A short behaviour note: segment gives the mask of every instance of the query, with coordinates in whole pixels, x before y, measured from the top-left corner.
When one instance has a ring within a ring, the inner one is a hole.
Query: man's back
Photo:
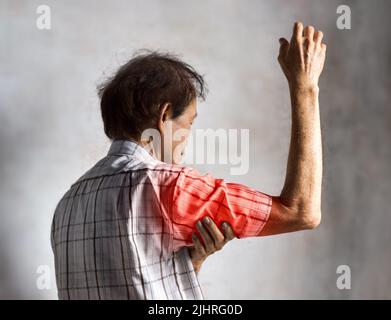
[[[170,197],[172,186],[171,179],[175,179],[175,167],[164,164],[156,159],[143,148],[135,143],[125,140],[115,140],[111,146],[109,153],[75,183],[59,202],[54,215],[52,227],[52,245],[55,257],[55,266],[59,299],[203,299],[202,292],[192,265],[187,246],[178,250],[174,250],[174,238],[162,197]]]

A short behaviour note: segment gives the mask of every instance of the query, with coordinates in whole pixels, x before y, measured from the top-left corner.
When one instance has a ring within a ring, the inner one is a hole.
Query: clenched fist
[[[326,54],[326,45],[322,43],[323,33],[320,31],[315,31],[313,26],[306,26],[303,30],[303,24],[297,21],[294,25],[292,37],[290,42],[284,38],[280,38],[280,47],[278,60],[287,79],[291,89],[304,88],[304,89],[317,87],[319,78],[323,68]]]

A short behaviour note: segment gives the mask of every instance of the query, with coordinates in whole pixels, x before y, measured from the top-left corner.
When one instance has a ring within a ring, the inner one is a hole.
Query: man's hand
[[[280,38],[280,48],[278,60],[291,88],[294,89],[299,88],[310,89],[317,87],[320,74],[322,73],[326,52],[326,45],[322,43],[323,35],[322,31],[315,31],[313,26],[306,26],[303,30],[303,24],[297,21],[294,25],[292,37],[290,43],[284,38]]]
[[[198,231],[202,238],[202,243],[198,236],[194,233],[192,237],[194,245],[189,248],[191,258],[194,268],[195,272],[198,273],[200,269],[202,264],[208,256],[222,249],[227,242],[235,238],[234,232],[231,227],[227,222],[223,222],[221,226],[224,233],[221,232],[212,219],[205,217],[202,222],[198,221],[196,225]]]

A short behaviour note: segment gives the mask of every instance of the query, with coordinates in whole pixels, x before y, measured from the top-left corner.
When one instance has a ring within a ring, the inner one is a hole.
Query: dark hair
[[[164,103],[170,103],[172,107],[172,117],[175,118],[181,115],[194,98],[205,99],[207,89],[202,76],[195,71],[193,67],[171,54],[167,53],[159,53],[155,51],[147,51],[143,53],[138,53],[129,61],[118,69],[114,76],[98,86],[98,94],[101,100],[100,104],[105,134],[111,139],[135,138],[139,139],[144,129],[156,127],[160,115],[161,107]]]

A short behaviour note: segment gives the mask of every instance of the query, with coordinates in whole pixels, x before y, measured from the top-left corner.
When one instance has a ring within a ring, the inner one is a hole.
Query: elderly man
[[[288,81],[291,99],[292,121],[291,141],[285,183],[279,196],[272,196],[238,183],[230,183],[209,175],[201,175],[195,170],[178,164],[183,152],[188,134],[175,138],[176,133],[190,130],[197,113],[197,98],[205,98],[204,79],[190,66],[179,59],[168,54],[151,53],[138,55],[121,67],[115,75],[100,87],[101,109],[105,133],[112,141],[108,154],[73,184],[60,201],[55,212],[52,225],[52,245],[55,257],[56,280],[60,299],[204,299],[196,274],[205,258],[234,238],[255,237],[311,229],[320,223],[321,211],[322,150],[318,98],[318,81],[325,60],[326,46],[322,42],[322,33],[300,23],[295,23],[291,40],[280,39],[279,62]]]

